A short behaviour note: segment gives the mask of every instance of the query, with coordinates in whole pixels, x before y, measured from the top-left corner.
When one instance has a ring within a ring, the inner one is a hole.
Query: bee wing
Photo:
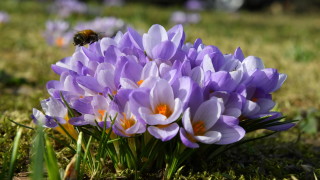
[[[108,37],[106,33],[107,32],[95,32],[98,34],[98,38],[101,39],[105,37]]]

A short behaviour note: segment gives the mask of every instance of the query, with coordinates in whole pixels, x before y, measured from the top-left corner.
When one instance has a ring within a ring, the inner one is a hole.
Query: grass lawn
[[[240,46],[246,56],[253,55],[260,57],[264,62],[266,67],[277,68],[279,72],[287,74],[288,78],[281,89],[274,94],[274,99],[277,103],[277,108],[290,118],[306,117],[305,113],[312,108],[319,112],[320,106],[320,50],[320,14],[291,14],[273,15],[267,12],[251,12],[227,13],[208,11],[200,12],[202,18],[199,24],[185,25],[186,40],[192,42],[197,38],[202,38],[204,43],[218,46],[223,53],[233,53],[236,48]],[[57,18],[53,15],[48,13],[48,4],[35,1],[20,2],[8,0],[1,0],[0,10],[8,12],[10,16],[10,22],[6,24],[0,24],[0,162],[0,169],[11,148],[16,131],[16,126],[7,119],[10,119],[33,127],[30,116],[33,107],[40,108],[39,101],[49,96],[45,88],[46,81],[59,78],[51,69],[50,65],[65,57],[72,55],[74,48],[73,44],[64,49],[48,46],[42,35],[47,20]],[[194,161],[194,165],[186,165],[176,177],[182,179],[210,178],[215,179],[305,179],[311,179],[315,175],[320,176],[320,132],[312,135],[304,133],[298,126],[288,131],[276,134],[270,137],[243,145],[229,151],[208,164]],[[169,23],[170,14],[180,7],[160,7],[130,3],[123,7],[102,7],[92,3],[91,15],[74,15],[66,19],[73,23],[82,20],[92,19],[96,16],[115,16],[121,18],[135,28],[145,33],[152,24],[160,24],[168,29],[173,25]],[[27,172],[30,164],[29,155],[32,134],[31,130],[24,129],[19,150],[20,154],[16,168],[16,173]],[[65,149],[55,144],[59,161],[63,169],[71,158]],[[320,117],[312,117],[316,122]],[[155,175],[149,175],[154,178],[160,178]]]

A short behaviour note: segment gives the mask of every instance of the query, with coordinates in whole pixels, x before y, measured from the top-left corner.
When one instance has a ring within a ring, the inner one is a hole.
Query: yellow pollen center
[[[123,119],[120,119],[121,123],[121,125],[125,130],[131,127],[135,124],[135,121],[133,117],[132,117],[128,119],[126,116],[126,114],[123,114],[124,118],[123,116]]]
[[[68,114],[65,114],[67,115],[63,118],[68,122],[64,124],[60,124],[63,126],[64,130],[59,126],[55,127],[55,131],[56,130],[62,134],[66,136],[67,136],[67,133],[64,131],[67,131],[73,138],[77,140],[78,134],[76,130],[75,131],[74,126],[68,123],[69,119]]]
[[[198,121],[194,123],[193,122],[192,127],[193,127],[194,135],[198,136],[199,135],[203,135],[206,131],[205,125],[203,121]]]
[[[107,110],[100,110],[99,108],[98,112],[101,116],[101,120],[103,118],[106,111]]]
[[[115,90],[111,92],[113,93],[111,94],[116,95],[117,93],[117,91]]]
[[[258,101],[258,98],[252,98],[251,101],[256,102]]]
[[[161,104],[157,106],[155,110],[155,114],[161,114],[167,117],[167,118],[171,116],[172,112],[169,107],[165,104]]]
[[[140,80],[136,82],[139,87],[143,82],[145,80]]]
[[[64,42],[64,38],[62,37],[58,37],[55,42],[57,46],[62,47],[65,43]]]

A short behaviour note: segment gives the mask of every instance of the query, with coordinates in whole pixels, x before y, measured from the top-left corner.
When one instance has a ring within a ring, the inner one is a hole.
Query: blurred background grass
[[[187,36],[186,40],[191,43],[197,38],[202,38],[205,44],[211,44],[219,47],[223,53],[233,53],[236,48],[240,46],[246,56],[253,55],[260,57],[264,62],[266,67],[277,68],[279,72],[287,74],[288,78],[281,89],[274,94],[274,98],[277,103],[277,108],[290,118],[299,118],[305,121],[310,113],[306,115],[310,109],[318,113],[320,107],[320,58],[320,14],[316,11],[301,13],[290,11],[274,11],[271,6],[262,11],[242,11],[229,13],[220,11],[208,10],[199,12],[202,20],[197,24],[189,24],[184,27]],[[39,108],[39,101],[48,97],[45,87],[46,82],[58,78],[51,69],[50,65],[65,57],[72,55],[75,46],[71,45],[64,49],[47,45],[42,35],[45,30],[45,22],[50,19],[58,19],[55,15],[48,13],[49,3],[45,1],[23,1],[1,0],[0,10],[5,11],[10,15],[10,22],[0,25],[0,141],[1,146],[0,153],[0,165],[8,150],[15,135],[15,127],[7,119],[11,119],[25,124],[32,125],[30,115],[33,107]],[[291,173],[300,178],[309,173],[300,165],[309,164],[319,176],[320,172],[319,131],[314,135],[301,134],[301,129],[295,128],[279,136],[262,141],[261,146],[252,148],[255,144],[241,146],[243,153],[242,159],[252,156],[259,156],[263,153],[263,158],[270,158],[264,165],[254,159],[245,165],[226,168],[220,163],[215,170],[221,173],[216,177],[227,178],[245,177],[258,178],[278,178],[291,177]],[[90,20],[97,16],[114,16],[122,19],[140,32],[146,32],[152,24],[161,24],[167,29],[173,26],[169,21],[172,12],[183,8],[177,4],[170,6],[158,6],[151,4],[133,3],[129,1],[125,6],[117,7],[100,6],[96,0],[90,4],[90,14],[84,15],[76,14],[67,18],[68,22],[75,23],[82,20]],[[28,171],[29,148],[31,134],[30,130],[25,130],[20,149],[22,155],[18,158],[19,164],[17,172]],[[312,114],[313,122],[318,127],[319,116]],[[290,148],[297,149],[289,155],[287,153]],[[202,177],[209,177],[213,175],[213,171]],[[278,145],[273,144],[274,140],[284,144]],[[250,171],[244,172],[247,166],[251,166]],[[234,150],[229,152],[230,156],[234,156]],[[274,155],[282,152],[283,157]],[[62,154],[59,161],[65,161]],[[272,149],[278,146],[279,152]],[[253,166],[259,170],[252,170]],[[232,164],[233,160],[226,162]],[[199,176],[195,173],[193,177]],[[239,160],[234,160],[239,164]],[[284,165],[288,169],[283,169]]]

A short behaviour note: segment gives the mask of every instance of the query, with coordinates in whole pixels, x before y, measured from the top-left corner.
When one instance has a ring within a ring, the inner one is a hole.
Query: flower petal
[[[221,133],[222,135],[221,139],[217,142],[214,144],[230,144],[238,141],[243,138],[245,134],[245,130],[240,126],[238,125],[239,121],[238,119],[231,116],[221,116],[219,120],[217,122],[210,130],[217,131]]]
[[[192,120],[193,123],[199,121],[203,121],[207,130],[211,128],[216,122],[219,118],[221,114],[222,110],[222,109],[221,105],[217,98],[213,97],[210,100],[203,102],[197,110],[195,116],[194,114],[194,118]]]
[[[164,127],[150,126],[148,128],[148,132],[155,137],[155,138],[160,139],[163,141],[167,141],[171,139],[176,136],[179,131],[179,127],[177,123],[173,123],[168,126]]]
[[[152,54],[154,59],[169,60],[173,57],[176,52],[176,48],[174,44],[171,41],[167,40],[168,41],[164,41],[156,45],[152,50]]]
[[[187,134],[187,132],[182,128],[180,128],[180,138],[183,144],[188,147],[191,148],[199,148],[199,144],[196,143],[189,140]]]
[[[216,131],[210,131],[206,132],[204,136],[194,136],[195,139],[200,142],[206,144],[212,144],[220,140],[221,138],[221,133]]]

